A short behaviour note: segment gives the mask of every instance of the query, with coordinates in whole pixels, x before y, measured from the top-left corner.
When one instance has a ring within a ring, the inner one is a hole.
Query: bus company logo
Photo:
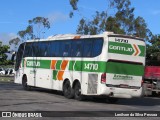
[[[133,80],[133,77],[128,75],[124,75],[114,74],[113,79],[118,80]]]
[[[110,40],[109,45],[108,52],[111,53],[123,54],[137,56],[144,56],[145,48],[144,46],[133,44],[122,43],[112,42]]]
[[[27,65],[28,67],[37,66],[35,67],[40,67],[40,62],[38,61],[27,61]]]
[[[128,52],[132,52],[134,50],[130,47],[128,47],[118,46],[110,45],[109,48],[110,49],[122,51]]]

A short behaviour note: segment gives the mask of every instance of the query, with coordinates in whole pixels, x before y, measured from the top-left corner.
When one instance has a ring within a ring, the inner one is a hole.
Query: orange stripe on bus
[[[58,71],[57,79],[59,80],[63,80],[63,77],[64,71]]]
[[[51,67],[51,69],[55,69],[56,64],[57,60],[52,60]]]
[[[81,36],[76,36],[72,39],[80,39]]]
[[[134,56],[137,56],[139,52],[139,51],[136,45],[134,43],[133,45],[136,50],[136,54],[135,52]]]
[[[65,70],[66,67],[68,63],[68,60],[63,60],[61,66],[61,70]]]

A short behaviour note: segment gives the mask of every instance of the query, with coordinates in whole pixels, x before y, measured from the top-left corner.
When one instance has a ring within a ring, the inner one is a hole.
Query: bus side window
[[[101,54],[102,51],[103,41],[102,39],[96,39],[97,40],[94,40],[93,44],[93,48],[92,52],[94,53],[92,53],[93,57],[95,57]]]
[[[82,41],[80,40],[81,41],[75,40],[77,41],[72,41],[72,57],[82,57]]]
[[[40,44],[42,43],[38,42],[36,44],[36,52],[37,50],[36,55],[38,57],[40,57],[41,51]]]
[[[41,42],[40,45],[40,57],[46,57],[47,55],[47,42]]]
[[[50,51],[51,47],[51,42],[48,42],[47,45],[47,57],[51,57],[51,49]]]
[[[50,46],[50,56],[53,57],[59,57],[59,47],[60,49],[59,45],[61,43],[57,41],[51,41]]]
[[[31,55],[34,57],[36,57],[36,50],[37,52],[36,47],[36,43],[32,43],[33,54]]]
[[[71,56],[70,55],[71,45],[71,41],[62,41],[61,44],[61,49],[60,56],[67,57]]]
[[[32,47],[31,43],[26,43],[25,50],[24,57],[31,57],[32,55]]]
[[[83,57],[92,57],[92,45],[93,41],[89,40],[88,41],[87,39],[83,41]]]
[[[45,42],[45,50],[44,57],[49,57],[49,50],[50,46],[49,42]]]

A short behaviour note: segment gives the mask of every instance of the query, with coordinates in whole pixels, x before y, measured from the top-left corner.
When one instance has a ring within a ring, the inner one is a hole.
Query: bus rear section
[[[142,77],[144,73],[145,55],[145,43],[143,40],[131,37],[116,35],[110,35],[108,38],[108,43],[107,47],[108,49],[107,56],[106,69],[106,73],[101,74],[101,83],[106,86],[102,89],[101,94],[106,94],[110,97],[121,98],[125,98],[140,97],[142,94],[142,85],[143,79]]]

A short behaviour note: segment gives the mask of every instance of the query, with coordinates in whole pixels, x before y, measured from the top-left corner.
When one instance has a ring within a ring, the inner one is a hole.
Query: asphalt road
[[[141,119],[139,120],[147,119],[149,120],[160,119],[157,117],[108,117],[101,116],[101,111],[106,111],[106,114],[111,115],[114,113],[110,113],[107,111],[114,111],[116,115],[116,111],[152,111],[150,112],[156,111],[160,111],[160,98],[154,97],[137,98],[129,99],[121,99],[115,104],[111,104],[103,100],[95,100],[91,98],[86,99],[88,100],[83,101],[79,101],[72,99],[68,99],[63,96],[60,92],[44,89],[36,88],[32,89],[32,91],[27,91],[23,90],[22,86],[17,84],[15,84],[12,82],[0,82],[0,111],[52,111],[71,111],[67,114],[71,115],[69,117],[65,117],[65,119],[69,120],[74,119],[79,120],[84,119],[88,119],[99,120],[104,119],[104,120],[108,119],[112,120],[113,119],[119,119],[123,120],[136,119],[134,120]],[[86,111],[90,112],[91,116],[92,117],[85,116],[86,113],[82,114],[82,117],[70,117],[75,115],[77,113],[72,111],[80,111],[82,111],[80,112]],[[56,119],[62,120],[64,119],[63,114],[59,114],[63,117],[53,117]],[[45,119],[54,119],[50,117],[46,118]],[[43,119],[45,118],[32,118],[35,119]],[[14,119],[23,119],[21,118],[11,118]],[[96,113],[90,111],[92,111],[99,111]],[[65,114],[68,112],[61,112]],[[58,114],[58,113],[59,112],[55,113],[53,114]],[[29,119],[27,118],[22,118],[25,119]],[[4,119],[8,119],[10,118],[6,118]],[[101,117],[96,117],[99,116]]]

